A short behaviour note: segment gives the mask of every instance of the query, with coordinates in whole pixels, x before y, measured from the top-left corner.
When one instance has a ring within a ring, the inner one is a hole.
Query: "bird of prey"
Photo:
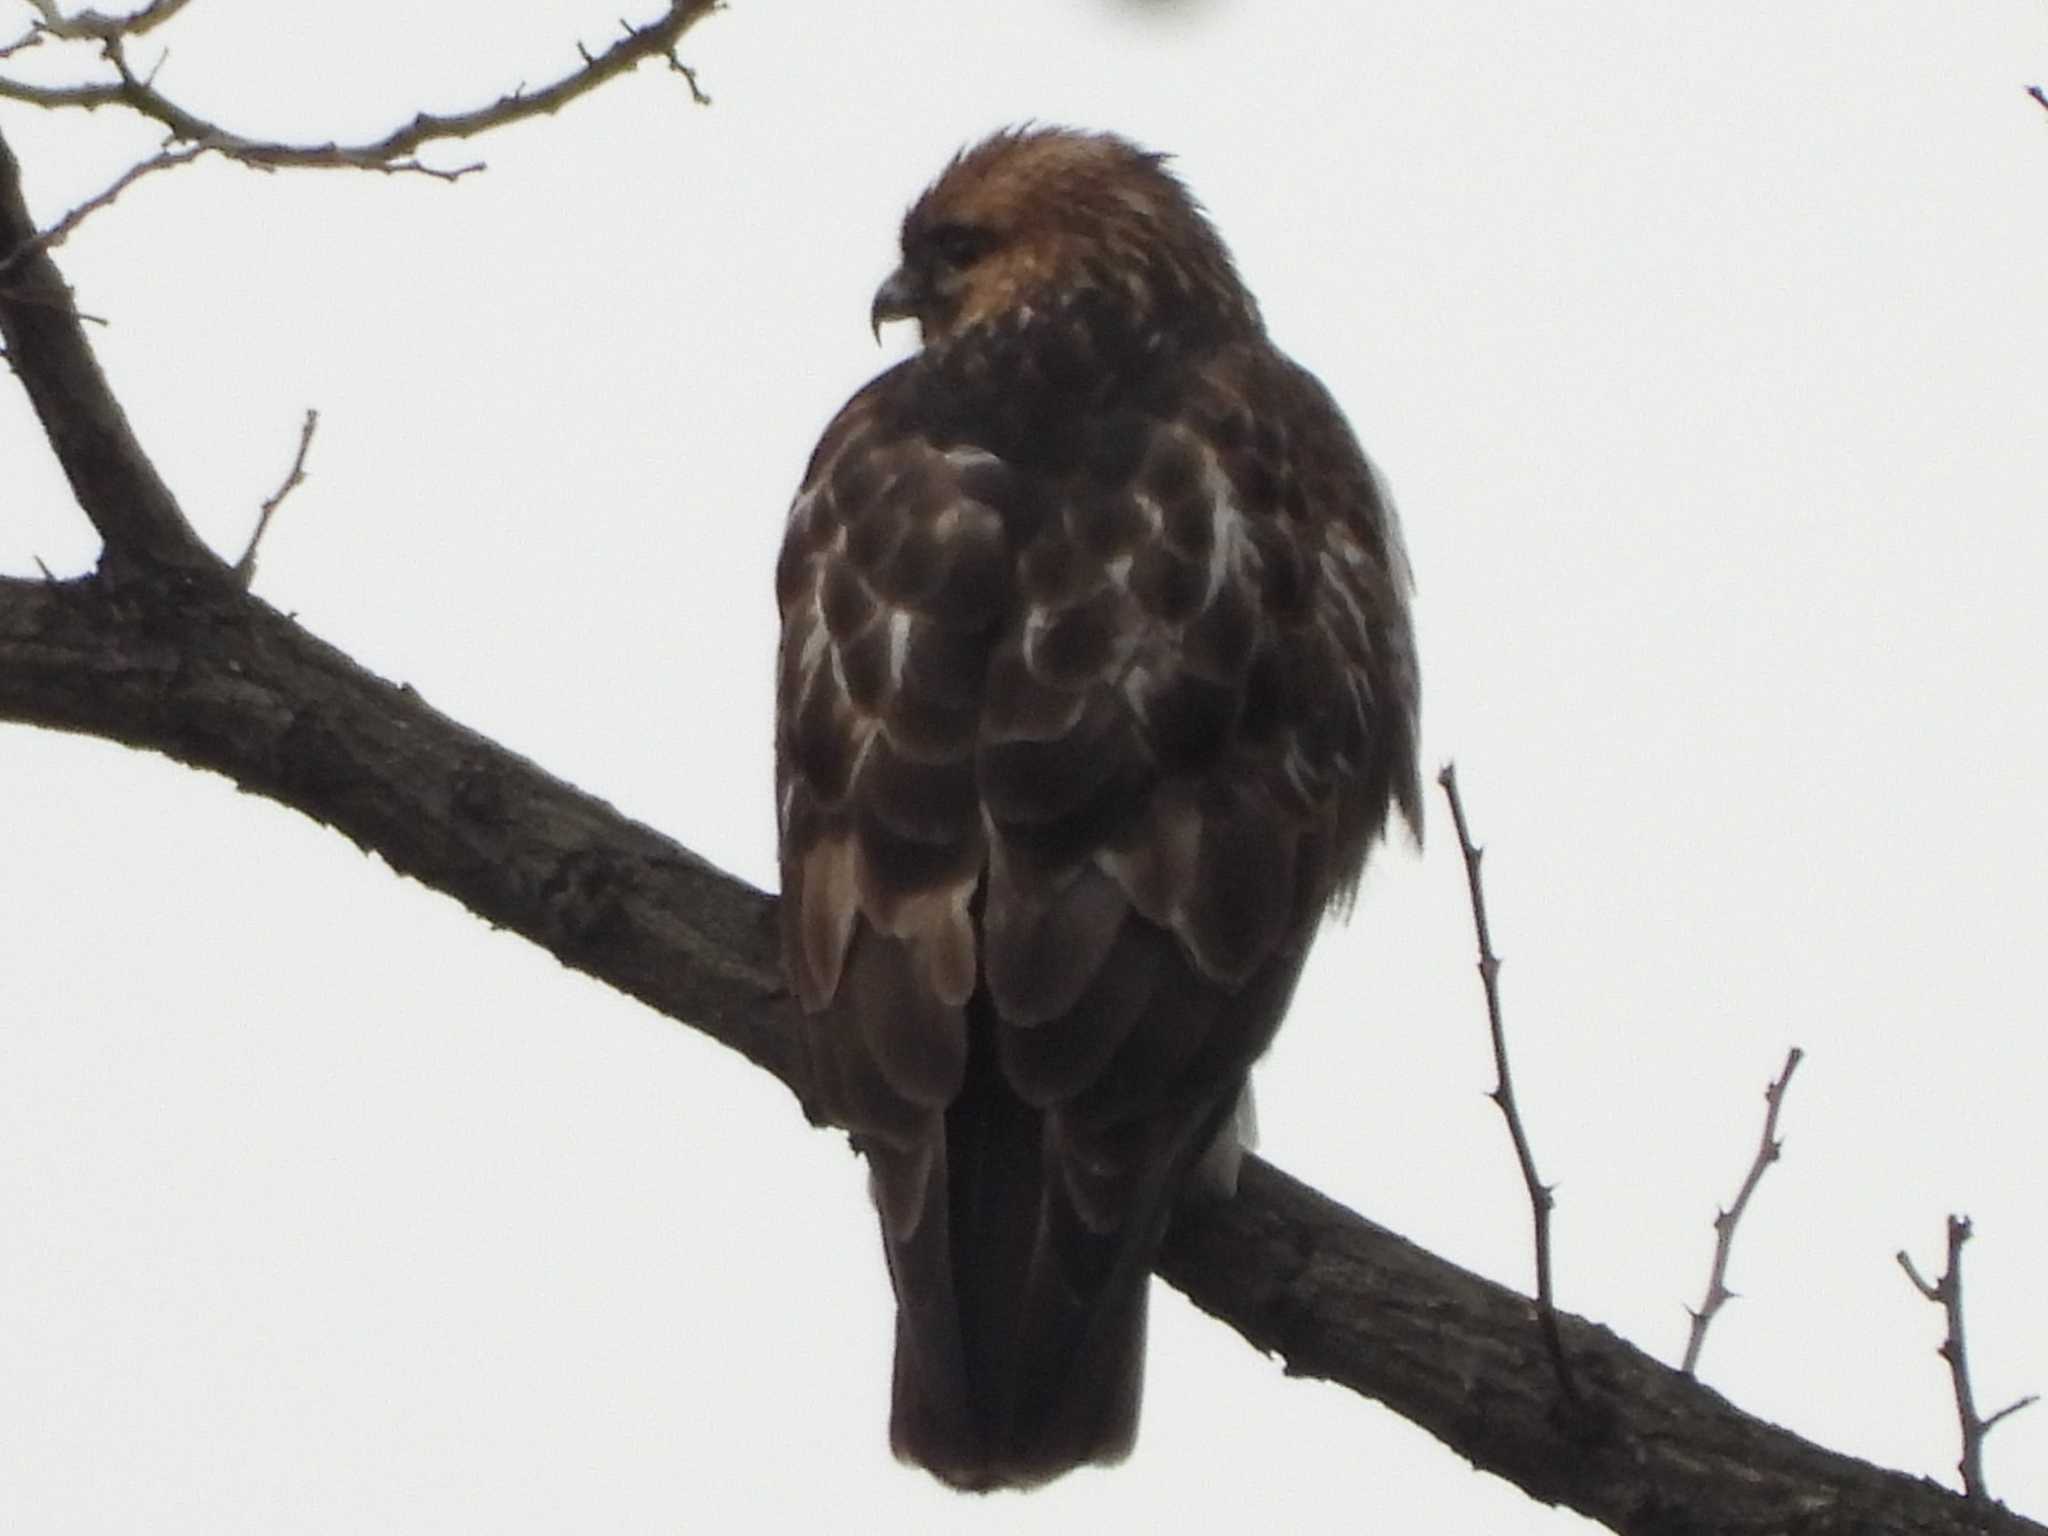
[[[898,1456],[965,1490],[1027,1486],[1129,1453],[1138,1418],[1149,1272],[1176,1203],[1200,1188],[1229,1190],[1247,1073],[1274,1035],[1322,916],[1347,900],[1393,808],[1418,830],[1417,683],[1405,557],[1389,495],[1324,387],[1275,347],[1216,230],[1162,157],[1109,134],[1035,127],[1000,132],[956,156],[903,218],[899,265],[875,293],[871,321],[915,320],[922,348],[860,389],[824,431],[791,509],[776,578],[781,617],[776,736],[783,959],[801,1010],[817,1111],[850,1131],[867,1160],[897,1310],[890,1440]]]

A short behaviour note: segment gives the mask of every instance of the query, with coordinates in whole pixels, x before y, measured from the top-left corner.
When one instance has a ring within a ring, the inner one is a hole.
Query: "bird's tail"
[[[970,1006],[971,1044],[965,1083],[926,1155],[873,1148],[868,1154],[898,1308],[891,1424],[894,1453],[964,1490],[1035,1486],[1084,1464],[1120,1462],[1132,1449],[1140,1416],[1150,1272],[1178,1196],[1201,1155],[1222,1135],[1232,1136],[1243,1068],[1221,1077],[1209,1091],[1107,1127],[1022,1100],[998,1058],[993,1013],[979,995]]]
[[[987,990],[978,988],[961,1011],[968,1046],[957,1093],[927,1108],[890,1088],[844,1025],[821,1013],[809,1035],[826,1100],[866,1153],[898,1310],[890,1439],[898,1456],[965,1490],[1036,1486],[1082,1464],[1120,1461],[1132,1448],[1139,1414],[1150,1269],[1183,1186],[1209,1178],[1197,1165],[1226,1136],[1250,1066],[1283,1011],[1301,961],[1298,953],[1278,956],[1236,992],[1208,983],[1164,932],[1133,921],[1092,993],[1060,1017],[1027,1027],[999,1022]]]
[[[1134,1210],[1104,1232],[1083,1221],[1049,1145],[1046,1114],[1022,1102],[1002,1078],[988,1029],[977,1029],[963,1092],[946,1114],[943,1144],[906,1154],[876,1148],[869,1153],[898,1308],[890,1440],[896,1454],[960,1488],[1031,1487],[1086,1463],[1120,1461],[1134,1442],[1141,1398],[1150,1262],[1165,1223]]]

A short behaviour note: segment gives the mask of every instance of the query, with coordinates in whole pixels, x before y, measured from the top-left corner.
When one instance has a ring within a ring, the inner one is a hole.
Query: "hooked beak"
[[[888,276],[876,291],[871,308],[871,328],[878,344],[880,327],[886,321],[916,318],[918,313],[919,285],[915,277],[904,267],[899,267]]]

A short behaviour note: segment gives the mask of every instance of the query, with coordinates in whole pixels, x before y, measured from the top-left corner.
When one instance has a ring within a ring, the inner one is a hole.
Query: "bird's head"
[[[900,235],[901,263],[875,294],[871,322],[913,318],[929,348],[1001,323],[1026,325],[1085,307],[1114,316],[1119,328],[1140,337],[1166,331],[1214,336],[1259,328],[1255,304],[1237,276],[1230,256],[1193,197],[1157,156],[1111,134],[1031,127],[1002,131],[959,153],[906,214]]]

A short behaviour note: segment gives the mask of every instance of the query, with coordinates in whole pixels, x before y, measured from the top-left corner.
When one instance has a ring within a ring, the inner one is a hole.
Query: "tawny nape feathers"
[[[903,219],[900,264],[876,292],[872,321],[915,320],[923,348],[861,389],[824,432],[792,509],[776,580],[782,620],[776,739],[784,959],[801,1006],[819,1103],[867,1156],[898,1313],[890,1437],[897,1454],[963,1489],[1026,1486],[1128,1453],[1137,1427],[1149,1269],[1177,1201],[1228,1166],[1246,1075],[1277,1027],[1322,914],[1349,894],[1393,807],[1419,826],[1416,669],[1398,524],[1382,485],[1326,391],[1273,346],[1219,236],[1162,159],[1109,135],[1030,128],[998,134],[958,155]]]

